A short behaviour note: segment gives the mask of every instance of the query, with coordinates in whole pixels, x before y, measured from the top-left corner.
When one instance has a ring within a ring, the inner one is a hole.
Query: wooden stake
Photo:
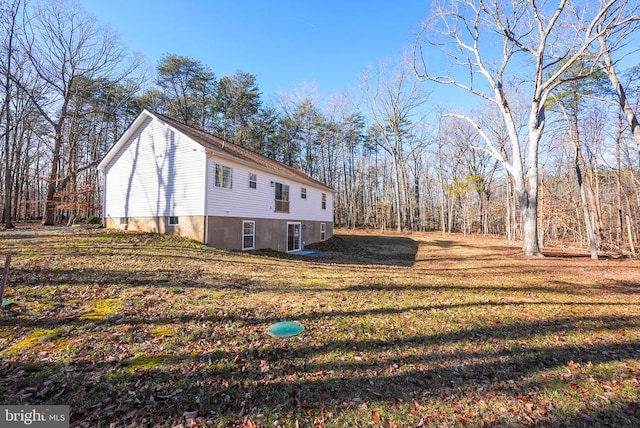
[[[2,307],[2,303],[8,279],[9,270],[11,258],[11,254],[7,254],[6,256],[5,254],[5,263],[2,278],[2,282],[0,285],[0,307]]]

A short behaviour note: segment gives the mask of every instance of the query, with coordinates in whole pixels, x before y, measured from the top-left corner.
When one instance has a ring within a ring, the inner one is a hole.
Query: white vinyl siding
[[[106,217],[157,217],[197,215],[204,215],[204,169],[205,153],[202,147],[185,136],[154,119],[148,118],[130,138],[117,157],[111,160],[105,169],[106,177],[106,193],[104,212]]]
[[[327,193],[326,188],[316,188],[307,183],[299,183],[287,177],[278,176],[264,171],[258,171],[254,168],[240,163],[236,163],[231,159],[214,156],[208,159],[208,174],[214,178],[215,163],[220,163],[232,167],[234,177],[247,177],[251,173],[256,174],[259,184],[255,190],[246,185],[235,185],[231,191],[210,185],[208,190],[206,215],[229,217],[279,219],[333,222],[333,193]],[[289,212],[275,212],[275,183],[281,183],[289,186]],[[307,189],[307,200],[290,196],[300,194],[302,186]],[[326,194],[327,210],[320,210],[322,193]]]

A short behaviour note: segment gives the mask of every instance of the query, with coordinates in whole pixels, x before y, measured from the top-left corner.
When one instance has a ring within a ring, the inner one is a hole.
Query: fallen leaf
[[[184,412],[183,415],[187,421],[194,419],[198,416],[198,412],[196,411],[193,411],[189,412]]]

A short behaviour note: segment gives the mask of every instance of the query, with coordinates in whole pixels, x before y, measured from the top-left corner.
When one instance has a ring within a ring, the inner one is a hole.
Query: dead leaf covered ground
[[[70,404],[73,427],[205,426],[270,427],[440,426],[503,427],[640,426],[640,262],[611,257],[592,262],[586,252],[548,248],[544,259],[523,258],[518,248],[497,239],[438,234],[380,235],[340,231],[335,238],[316,247],[326,253],[321,257],[297,257],[268,252],[243,253],[223,251],[181,239],[165,236],[81,230],[71,233],[0,235],[0,253],[13,253],[8,298],[17,304],[0,312],[0,396],[5,404]],[[269,324],[284,320],[298,321],[307,328],[301,335],[286,339],[273,339],[265,333]]]

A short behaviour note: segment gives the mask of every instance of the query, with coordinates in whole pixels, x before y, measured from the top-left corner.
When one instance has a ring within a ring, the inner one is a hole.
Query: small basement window
[[[179,217],[177,216],[169,216],[168,221],[168,225],[170,226],[174,226],[179,224]]]

